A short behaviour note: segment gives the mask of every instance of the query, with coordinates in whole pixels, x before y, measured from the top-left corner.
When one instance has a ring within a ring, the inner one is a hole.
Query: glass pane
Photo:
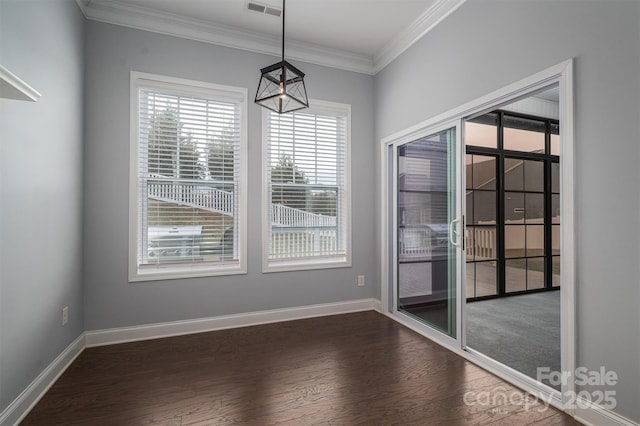
[[[471,226],[466,226],[465,233],[465,245],[466,261],[469,262],[474,260],[474,252],[473,248],[475,243],[474,244],[475,227]]]
[[[555,256],[553,257],[552,258],[552,286],[555,287],[559,287],[560,285],[560,256]]]
[[[526,228],[526,256],[539,256],[544,255],[544,225],[527,225]]]
[[[455,127],[443,132],[405,144],[398,148],[398,177],[398,231],[398,309],[451,336],[455,336],[455,313],[456,249],[449,243],[449,224],[456,216],[455,145]]]
[[[234,234],[237,223],[239,172],[239,104],[200,96],[182,96],[163,89],[139,87],[137,117],[140,142],[136,156],[142,173],[138,174],[137,184],[140,192],[137,207],[138,236],[137,265],[154,265],[149,271],[155,273],[163,269],[154,266],[175,264],[181,270],[191,263],[215,263],[219,262],[238,263],[238,238]],[[214,139],[207,135],[221,135]]]
[[[472,163],[473,165],[473,155],[467,154],[465,163],[466,165],[466,189],[471,189],[472,187],[473,171]]]
[[[560,248],[561,238],[560,231],[561,233],[560,225],[553,225],[552,228],[552,254],[556,255],[560,254]]]
[[[544,194],[535,194],[525,193],[525,218],[527,224],[544,224]]]
[[[544,258],[542,257],[533,258],[527,259],[527,289],[539,289],[545,287],[544,272]]]
[[[505,289],[507,293],[526,290],[526,259],[517,259],[515,260],[507,260],[505,268]]]
[[[447,224],[447,194],[436,192],[424,192],[408,191],[406,192],[399,192],[398,197],[398,220],[400,225],[427,225],[435,223]]]
[[[524,197],[524,193],[510,192],[505,192],[505,209],[504,213],[505,217],[505,223],[524,223],[525,211]]]
[[[513,225],[505,225],[505,257],[509,258],[520,257],[525,256],[525,226]]]
[[[472,223],[477,224],[496,224],[496,195],[495,191],[474,191],[474,205]]]
[[[520,191],[524,190],[524,173],[523,160],[510,158],[505,158],[504,171],[504,182],[505,190],[509,191],[510,190]]]
[[[504,128],[503,141],[505,150],[545,153],[545,123],[540,121],[504,115]]]
[[[483,189],[488,190],[495,189],[496,179],[496,157],[475,155],[473,157],[473,189]]]
[[[525,191],[544,192],[544,163],[540,161],[536,161],[526,160],[524,166],[524,187]]]
[[[398,162],[399,178],[398,176],[399,187],[402,187],[402,191],[414,191],[423,192],[434,191],[447,192],[447,181],[446,168],[442,170],[442,165],[438,163],[435,158],[421,158],[420,148],[415,146],[405,146],[398,149],[399,157]],[[446,155],[446,150],[441,155]]]
[[[560,224],[560,195],[558,194],[552,194],[552,206],[551,210],[552,222],[554,224]]]
[[[471,298],[476,297],[475,294],[475,263],[466,263],[466,286],[465,284],[466,291],[466,298]]]
[[[551,123],[551,155],[560,155],[560,143],[559,128],[559,124],[553,123]]]
[[[482,260],[495,259],[497,258],[496,233],[496,227],[487,227],[483,226],[481,227],[471,227],[470,231],[472,234],[471,238],[467,240],[467,254],[471,253],[474,260]]]
[[[427,296],[433,294],[432,269],[432,262],[416,262],[414,263],[400,263],[398,270],[399,280],[402,284],[398,290],[398,297],[401,299],[416,298]]]
[[[491,148],[497,148],[497,114],[492,114],[490,113],[465,122],[465,141],[466,145],[477,146]]]
[[[497,294],[497,265],[495,261],[491,261],[489,262],[479,262],[475,264],[476,293],[476,297],[488,296]]]
[[[426,227],[418,225],[408,225],[410,226],[400,227],[398,234],[398,250],[400,261],[412,261],[419,260],[426,261],[433,260],[434,255],[438,252],[431,247],[430,233]]]
[[[188,205],[181,205],[160,200],[158,195],[165,195],[165,200],[172,196],[177,199],[181,196],[185,198],[184,194],[212,194],[215,190],[211,186],[198,183],[180,183],[160,179],[153,181],[149,180],[146,217],[148,241],[145,264],[151,264],[229,261],[237,258],[234,254],[234,248],[238,245],[233,233],[234,221],[233,217],[225,215],[213,215]]]
[[[466,193],[466,222],[470,224],[471,224],[475,223],[474,216],[474,201],[475,191],[469,189]]]
[[[552,192],[555,193],[559,193],[560,191],[560,167],[559,163],[552,163]]]
[[[560,136],[558,135],[554,135],[552,134],[550,139],[551,145],[551,155],[555,155],[559,156],[560,154]]]

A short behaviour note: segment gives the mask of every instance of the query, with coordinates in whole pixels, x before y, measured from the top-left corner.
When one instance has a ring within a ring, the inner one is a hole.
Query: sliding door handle
[[[456,247],[460,247],[460,244],[459,239],[460,235],[457,231],[456,228],[456,224],[460,222],[461,222],[462,218],[457,218],[453,220],[452,220],[449,225],[449,239],[452,245]],[[455,239],[454,241],[454,237],[455,235]]]

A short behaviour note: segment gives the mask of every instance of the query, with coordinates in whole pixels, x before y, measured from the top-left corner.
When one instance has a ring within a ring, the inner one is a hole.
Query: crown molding
[[[388,65],[421,38],[464,3],[467,0],[438,0],[410,25],[405,30],[399,34],[378,52],[374,56],[374,74],[376,74]]]
[[[41,97],[40,93],[0,64],[0,98],[12,99],[35,102]]]
[[[111,0],[76,0],[87,19],[168,35],[279,57],[281,54],[279,38],[271,35],[243,30],[237,28],[172,14],[134,6]],[[288,40],[287,45],[287,59],[296,60],[366,74],[373,74],[374,67],[372,58],[337,49],[333,49],[311,44]]]
[[[243,30],[233,27],[132,5],[113,0],[75,0],[87,19],[168,35],[279,57],[281,53],[279,38],[271,35]],[[388,44],[377,54],[372,57],[347,51],[291,40],[287,40],[287,58],[289,59],[372,75],[376,74],[463,3],[466,0],[439,0],[402,33]]]

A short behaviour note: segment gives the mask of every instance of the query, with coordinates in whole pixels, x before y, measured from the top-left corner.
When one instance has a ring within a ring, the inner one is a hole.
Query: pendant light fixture
[[[284,52],[285,34],[285,0],[283,0],[282,21],[282,61],[261,69],[261,77],[256,94],[255,101],[257,104],[281,114],[309,107],[306,89],[304,81],[305,74],[297,68],[285,60]]]

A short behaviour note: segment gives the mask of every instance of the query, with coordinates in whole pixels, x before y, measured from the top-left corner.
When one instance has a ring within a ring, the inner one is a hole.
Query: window
[[[130,257],[129,280],[136,281],[246,273],[244,234],[245,230],[246,192],[246,89],[221,86],[211,84],[133,72],[131,79],[131,124]]]
[[[263,194],[264,251],[264,272],[350,266],[350,214],[349,171],[350,106],[315,101],[310,109],[282,115],[264,110],[263,135],[265,139],[264,164],[265,173]]]

